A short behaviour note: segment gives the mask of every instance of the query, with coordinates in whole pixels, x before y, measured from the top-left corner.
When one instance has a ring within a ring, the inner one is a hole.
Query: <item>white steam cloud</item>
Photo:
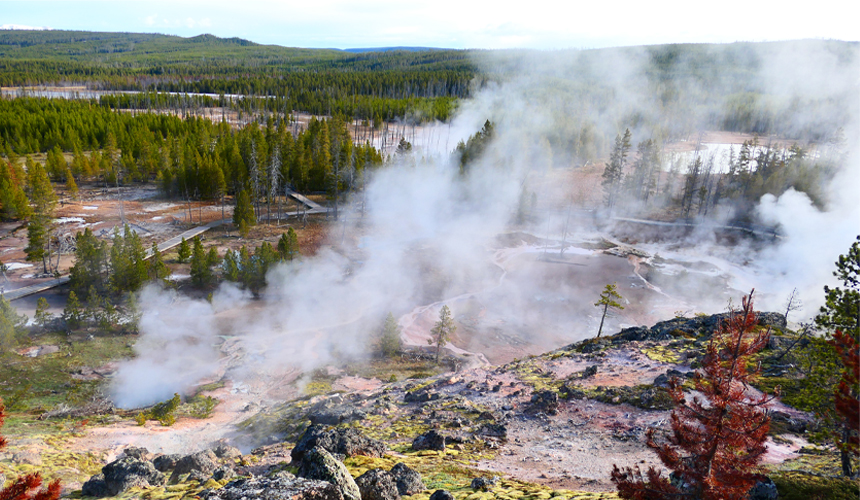
[[[594,302],[604,283],[615,281],[642,313],[615,320],[613,327],[665,318],[684,306],[715,313],[749,283],[766,289],[773,303],[798,286],[811,305],[828,279],[836,256],[846,250],[860,229],[856,199],[858,167],[855,156],[833,184],[828,212],[816,209],[805,195],[790,190],[777,199],[765,196],[758,211],[764,219],[782,225],[785,241],[739,263],[729,250],[716,248],[711,232],[702,231],[671,247],[650,245],[652,253],[694,256],[697,260],[720,263],[718,272],[704,271],[702,280],[680,283],[673,292],[648,289],[626,260],[581,250],[574,263],[545,264],[535,258],[547,251],[558,254],[563,232],[567,241],[600,241],[590,216],[575,215],[572,221],[562,216],[571,202],[585,206],[600,202],[599,185],[582,183],[559,185],[547,173],[552,166],[570,168],[584,153],[576,150],[579,130],[571,124],[589,122],[609,141],[630,125],[636,140],[647,138],[646,127],[632,127],[629,116],[669,131],[699,127],[708,113],[692,101],[669,111],[641,85],[645,51],[629,49],[599,60],[573,52],[511,56],[491,54],[486,64],[504,67],[504,83],[489,85],[461,107],[449,130],[449,147],[478,130],[488,118],[495,123],[496,136],[483,157],[464,178],[447,152],[425,149],[374,174],[365,191],[367,212],[347,211],[346,220],[332,225],[333,248],[291,265],[282,265],[269,272],[269,288],[261,301],[253,301],[230,285],[221,286],[211,304],[151,288],[142,293],[143,317],[136,358],[121,365],[114,387],[114,400],[122,407],[143,406],[185,391],[200,380],[227,376],[235,380],[278,371],[308,370],[329,364],[341,354],[359,355],[368,351],[369,337],[389,312],[405,317],[417,307],[430,306],[427,317],[403,325],[427,332],[441,303],[449,304],[462,322],[468,349],[478,349],[488,338],[515,339],[548,348],[596,334]],[[845,93],[845,74],[827,65],[813,53],[802,55],[816,61],[815,67],[832,73],[831,90],[793,86],[785,92]],[[536,192],[533,223],[516,227],[509,241],[499,243],[499,235],[508,232],[526,193]],[[594,101],[573,81],[584,73],[601,84],[600,101]],[[824,118],[818,113],[797,117],[789,132],[823,124]],[[771,69],[764,64],[759,85],[775,85]],[[241,347],[226,356],[219,347],[225,338]],[[569,148],[549,148],[547,144],[572,135]],[[709,95],[704,82],[684,83],[698,87],[690,96]],[[848,128],[851,148],[857,145],[856,127]]]

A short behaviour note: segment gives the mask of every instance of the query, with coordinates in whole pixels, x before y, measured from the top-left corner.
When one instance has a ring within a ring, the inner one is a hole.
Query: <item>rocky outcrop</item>
[[[92,491],[101,487],[99,480],[103,480],[107,496],[114,496],[133,487],[139,487],[143,488],[165,484],[165,477],[161,472],[157,471],[151,462],[145,461],[130,457],[123,457],[103,467],[102,474],[94,476],[88,482],[93,481],[88,490]]]
[[[412,495],[423,492],[426,488],[419,473],[401,462],[395,465],[389,472],[395,481],[397,489],[400,495],[405,496]]]
[[[723,322],[731,317],[732,313],[723,313],[706,316],[698,316],[691,318],[676,318],[658,323],[649,328],[644,326],[624,329],[620,332],[607,338],[611,343],[617,344],[629,341],[658,340],[668,340],[680,337],[710,337]],[[759,325],[765,327],[772,327],[785,330],[786,325],[785,316],[779,313],[771,312],[757,312],[756,318]]]
[[[337,398],[328,400],[318,404],[308,412],[308,417],[312,424],[333,425],[337,425],[365,418],[366,414],[362,411],[349,404],[344,404],[342,398]]]
[[[351,428],[330,428],[320,425],[312,425],[305,432],[298,441],[295,447],[291,452],[291,457],[296,463],[302,460],[307,451],[315,447],[320,447],[331,453],[349,456],[360,455],[379,458],[384,455],[387,449],[386,445],[381,441],[368,438],[355,429]]]
[[[183,457],[177,461],[170,479],[171,482],[178,481],[180,476],[184,474],[188,474],[194,472],[198,472],[203,476],[209,476],[219,467],[215,460],[218,459],[213,452],[209,450],[204,450]]]
[[[316,446],[305,453],[302,459],[297,476],[329,482],[336,486],[345,500],[361,500],[360,491],[356,483],[345,466],[333,457],[330,453],[320,446]]]
[[[382,469],[370,469],[354,480],[360,490],[361,500],[400,500],[400,494],[395,482],[390,473]]]
[[[258,477],[233,481],[222,488],[213,490],[207,490],[201,493],[201,498],[208,500],[344,500],[339,490],[334,484],[324,481],[301,478],[285,472],[280,472],[267,477]]]
[[[494,487],[498,481],[498,477],[487,478],[489,477],[479,477],[473,479],[470,485],[471,488],[475,490],[488,491]]]
[[[104,478],[104,474],[98,473],[85,482],[82,486],[82,496],[100,498],[108,496],[111,496]]]
[[[412,446],[413,450],[419,451],[422,450],[432,450],[441,451],[445,450],[446,444],[446,437],[431,429],[427,432],[416,437],[413,441]]]
[[[239,449],[229,445],[224,444],[220,444],[215,448],[214,447],[213,452],[216,457],[220,459],[233,459],[243,456]]]

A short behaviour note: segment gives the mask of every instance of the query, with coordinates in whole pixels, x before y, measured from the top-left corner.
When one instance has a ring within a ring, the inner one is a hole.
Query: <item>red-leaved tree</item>
[[[40,474],[36,473],[17,478],[10,486],[0,489],[0,500],[58,500],[61,492],[60,481],[56,480],[49,484],[48,488],[39,489],[42,484],[42,479]],[[5,407],[0,400],[0,428],[2,428],[6,416]],[[0,434],[0,449],[3,449],[7,443],[5,439]]]
[[[750,358],[768,344],[769,330],[754,332],[757,325],[751,292],[743,301],[742,311],[735,313],[720,326],[711,339],[700,369],[694,376],[695,389],[703,397],[695,396],[688,401],[678,380],[671,380],[670,393],[676,406],[671,415],[671,433],[663,444],[655,442],[653,428],[647,432],[647,445],[654,450],[665,466],[673,472],[670,479],[651,467],[644,473],[638,468],[621,470],[615,465],[611,477],[621,498],[643,500],[691,498],[709,500],[745,499],[757,477],[752,471],[767,450],[765,445],[770,419],[764,407],[770,399],[767,395],[750,398],[746,390],[760,368],[749,369]]]
[[[843,364],[843,370],[841,378],[835,392],[835,408],[837,413],[841,418],[841,431],[836,440],[841,453],[843,473],[848,476],[852,475],[850,456],[860,457],[860,346],[853,336],[837,330],[830,342],[836,350]]]

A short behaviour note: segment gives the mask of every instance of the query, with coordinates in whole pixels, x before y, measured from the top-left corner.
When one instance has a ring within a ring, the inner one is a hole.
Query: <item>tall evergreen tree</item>
[[[250,228],[256,224],[256,219],[254,211],[248,191],[243,189],[239,194],[237,198],[237,202],[233,216],[233,223],[239,228],[243,237],[246,237]]]
[[[439,319],[431,330],[431,338],[427,341],[431,346],[435,345],[436,350],[435,357],[437,365],[440,361],[441,349],[449,342],[450,338],[456,331],[456,327],[450,310],[446,304],[440,311]]]
[[[48,264],[51,256],[51,248],[54,210],[56,205],[56,196],[47,174],[42,165],[28,158],[28,182],[29,198],[32,205],[32,214],[28,227],[28,245],[25,250],[28,261],[42,261],[44,274],[49,272]]]

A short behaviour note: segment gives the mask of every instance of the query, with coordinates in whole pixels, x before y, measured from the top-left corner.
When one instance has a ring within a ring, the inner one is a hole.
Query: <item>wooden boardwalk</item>
[[[54,279],[8,291],[4,291],[3,295],[7,300],[12,301],[43,292],[48,290],[68,283],[70,279],[69,275],[65,275]],[[183,237],[188,240],[213,228],[224,224],[226,220],[218,220],[207,224],[190,229],[174,237],[157,244],[159,251],[163,252],[172,248],[180,244]],[[151,253],[148,248],[146,258],[151,257]]]

